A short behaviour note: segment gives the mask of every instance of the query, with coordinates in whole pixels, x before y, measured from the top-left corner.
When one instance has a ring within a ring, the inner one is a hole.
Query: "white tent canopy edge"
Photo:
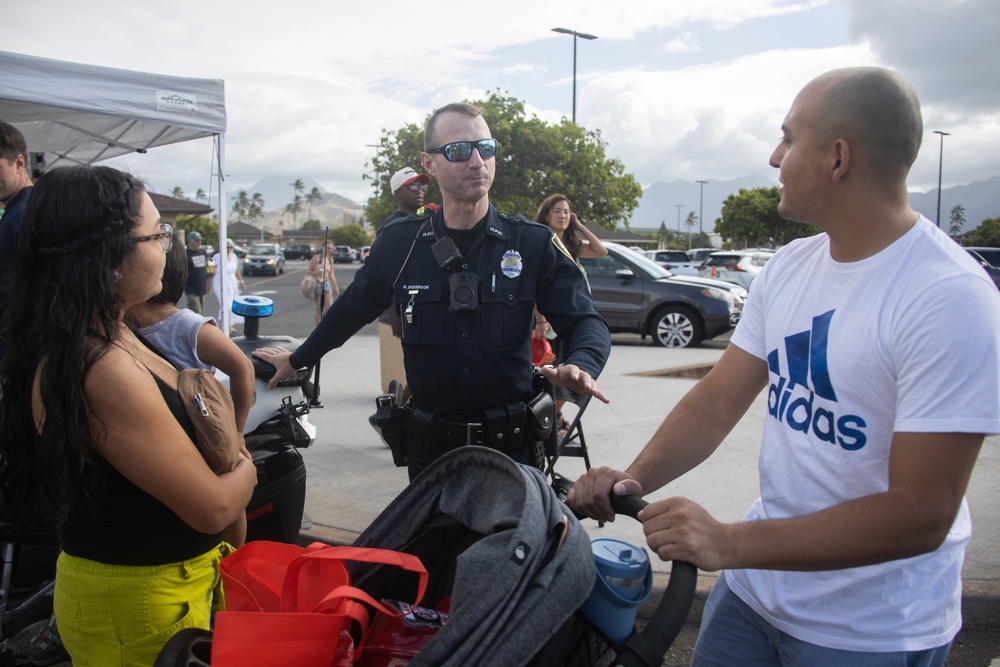
[[[227,232],[224,149],[226,118],[223,80],[172,76],[81,64],[0,51],[0,119],[17,127],[25,136],[32,168],[41,171],[65,164],[89,164],[131,153],[144,153],[152,147],[215,136],[217,149],[218,207],[220,234],[220,271],[226,272],[227,253],[223,250]],[[222,331],[229,332],[229,312],[223,312]],[[224,304],[227,295],[218,296]]]

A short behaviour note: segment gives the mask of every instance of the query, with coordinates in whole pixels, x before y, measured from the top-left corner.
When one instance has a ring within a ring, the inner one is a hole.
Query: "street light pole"
[[[702,242],[703,236],[703,186],[709,181],[703,180],[695,180],[700,186],[700,200],[699,223],[699,242]]]
[[[573,87],[572,110],[572,120],[575,125],[576,122],[576,81],[577,59],[577,37],[589,40],[597,39],[597,36],[579,32],[564,28],[558,27],[551,30],[554,32],[571,35],[573,36]]]
[[[939,174],[937,200],[937,218],[936,223],[940,229],[941,205],[942,170],[943,166],[943,140],[944,136],[950,136],[950,133],[939,131],[934,131],[932,132],[940,135],[939,162]]]

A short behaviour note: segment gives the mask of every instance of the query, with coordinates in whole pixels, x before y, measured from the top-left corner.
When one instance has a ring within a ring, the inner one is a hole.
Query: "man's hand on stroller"
[[[586,372],[571,363],[556,367],[544,366],[539,369],[542,375],[548,379],[553,385],[569,389],[579,395],[591,395],[607,404],[611,402],[598,387],[595,380]]]
[[[640,483],[623,472],[606,467],[592,468],[577,480],[567,497],[566,502],[577,514],[590,517],[601,521],[614,522],[615,513],[611,506],[610,497],[612,493],[619,496],[633,495],[642,496],[642,488]]]

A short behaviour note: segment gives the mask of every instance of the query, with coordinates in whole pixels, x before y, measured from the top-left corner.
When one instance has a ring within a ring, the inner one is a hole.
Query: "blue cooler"
[[[615,643],[621,644],[632,634],[639,605],[648,598],[652,590],[652,571],[646,549],[618,540],[602,538],[591,540],[597,573],[594,589],[580,610],[585,617]]]

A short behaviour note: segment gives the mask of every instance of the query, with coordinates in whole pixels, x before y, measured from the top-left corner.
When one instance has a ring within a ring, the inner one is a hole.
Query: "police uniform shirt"
[[[315,365],[325,352],[339,346],[391,305],[399,310],[403,322],[402,342],[407,379],[415,406],[458,418],[531,397],[531,333],[535,303],[567,345],[566,364],[574,364],[596,378],[604,368],[611,347],[608,326],[598,314],[583,273],[548,227],[499,212],[490,204],[481,233],[472,242],[460,263],[448,270],[440,268],[430,249],[446,232],[442,211],[420,217],[411,216],[387,224],[373,243],[369,259],[307,340],[291,355],[290,364],[297,368]],[[479,275],[478,309],[473,312],[450,312],[449,276],[460,271]]]

